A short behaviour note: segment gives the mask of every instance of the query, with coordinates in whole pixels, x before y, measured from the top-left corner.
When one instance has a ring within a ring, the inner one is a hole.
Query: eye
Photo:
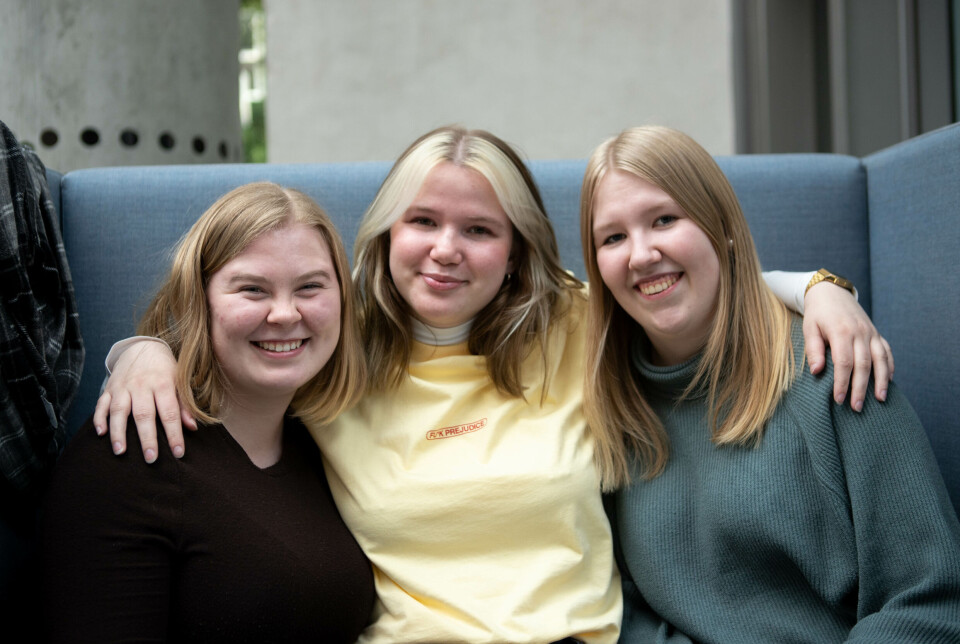
[[[678,220],[680,218],[675,215],[662,215],[655,220],[654,223],[655,226],[666,226]]]
[[[467,233],[471,235],[480,235],[484,236],[493,234],[489,228],[479,225],[475,225],[467,228]]]
[[[246,285],[240,287],[238,291],[245,293],[255,294],[257,295],[262,294],[266,291],[260,287],[255,285]]]
[[[621,241],[627,237],[622,233],[616,233],[607,236],[601,240],[601,246],[610,245]]]
[[[412,224],[423,226],[431,226],[431,227],[435,225],[434,221],[428,217],[420,216],[414,216],[408,221]]]
[[[302,285],[299,290],[307,292],[327,288],[325,284],[318,282],[310,282]]]

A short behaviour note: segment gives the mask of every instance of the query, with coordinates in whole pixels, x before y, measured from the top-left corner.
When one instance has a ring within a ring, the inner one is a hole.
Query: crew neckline
[[[423,323],[415,318],[411,318],[411,324],[413,337],[415,341],[423,344],[435,346],[448,346],[458,344],[468,340],[473,321],[473,318],[462,324],[453,327],[445,328],[434,327]]]

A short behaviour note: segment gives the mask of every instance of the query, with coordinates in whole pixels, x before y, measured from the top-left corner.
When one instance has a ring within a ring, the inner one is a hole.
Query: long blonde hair
[[[515,268],[491,302],[478,314],[470,330],[469,347],[473,354],[486,356],[488,373],[499,391],[509,396],[523,396],[522,358],[538,343],[546,365],[547,339],[551,326],[565,315],[570,305],[568,294],[583,288],[581,283],[562,269],[555,235],[533,178],[516,152],[507,144],[488,132],[447,125],[425,134],[408,147],[393,166],[361,222],[356,239],[354,278],[359,294],[361,332],[367,352],[371,390],[381,390],[396,386],[406,375],[411,352],[411,310],[397,290],[389,271],[390,227],[405,213],[433,168],[444,162],[475,170],[489,182],[514,229],[512,254]],[[543,396],[549,386],[544,381]]]
[[[643,330],[617,303],[602,280],[598,267],[593,232],[595,194],[604,176],[612,171],[626,172],[652,183],[668,194],[708,237],[720,263],[719,295],[714,321],[693,380],[684,395],[699,391],[707,396],[713,442],[719,445],[756,445],[781,396],[793,379],[795,367],[790,336],[790,314],[762,280],[760,264],[750,232],[732,187],[709,153],[686,134],[667,128],[650,126],[629,129],[599,145],[587,164],[581,195],[581,237],[590,290],[585,412],[597,440],[597,457],[604,489],[614,489],[629,481],[631,455],[638,457],[644,477],[651,478],[662,472],[668,457],[668,440],[662,424],[646,400],[631,363],[631,342]]]
[[[217,423],[228,383],[215,358],[210,337],[210,320],[206,289],[210,277],[261,235],[290,224],[304,224],[315,228],[324,240],[331,255],[340,289],[341,311],[341,333],[336,349],[320,372],[298,389],[290,406],[294,414],[311,423],[324,424],[357,401],[363,390],[365,378],[365,364],[357,326],[353,291],[345,248],[332,222],[320,206],[302,192],[263,182],[241,186],[220,197],[197,221],[184,236],[176,249],[169,274],[148,307],[138,327],[138,333],[157,337],[167,341],[177,358],[176,386],[181,403],[199,420],[206,423]]]

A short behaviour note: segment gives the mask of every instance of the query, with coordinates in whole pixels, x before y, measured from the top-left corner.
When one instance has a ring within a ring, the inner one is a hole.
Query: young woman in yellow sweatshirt
[[[592,437],[582,413],[586,296],[583,285],[563,270],[553,230],[529,171],[509,145],[487,132],[445,126],[414,141],[390,171],[360,226],[354,253],[362,331],[372,380],[362,401],[329,425],[310,428],[325,457],[327,475],[340,512],[373,564],[378,600],[362,642],[551,642],[571,638],[586,642],[616,642],[621,618],[621,590],[613,558],[611,532],[602,505]],[[170,396],[170,358],[158,343],[142,343],[123,355],[98,407],[96,423],[105,434],[109,411],[112,441],[120,440],[111,425],[134,407],[155,447],[154,399],[173,432],[172,445],[180,444],[177,406]],[[819,311],[836,323],[838,316],[831,303]],[[851,352],[854,338],[831,339]],[[845,307],[853,298],[833,286]]]

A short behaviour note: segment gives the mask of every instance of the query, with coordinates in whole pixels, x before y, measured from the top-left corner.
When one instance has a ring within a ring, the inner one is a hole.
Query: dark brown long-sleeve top
[[[368,621],[374,598],[372,571],[368,561],[340,518],[327,484],[319,451],[302,424],[294,420],[286,421],[282,457],[276,465],[259,470],[221,425],[187,433],[186,457],[176,460],[161,439],[160,458],[152,466],[144,463],[135,428],[128,426],[128,451],[115,458],[105,440],[96,437],[89,420],[68,447],[57,466],[46,500],[43,522],[43,556],[47,639],[56,642],[353,642]]]

